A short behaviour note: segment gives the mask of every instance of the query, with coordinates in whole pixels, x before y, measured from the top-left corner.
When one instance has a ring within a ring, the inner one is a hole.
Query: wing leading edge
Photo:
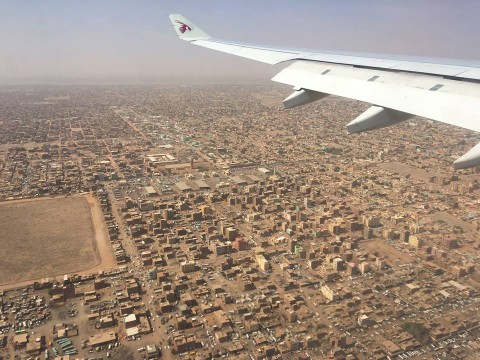
[[[421,59],[411,60],[385,56],[372,57],[365,55],[283,49],[218,40],[211,37],[197,26],[181,15],[176,14],[169,17],[179,37],[195,45],[270,64],[276,64],[287,61],[295,61],[275,76],[272,80],[293,86],[295,90],[284,102],[285,109],[306,104],[320,99],[331,94],[354,99],[372,104],[370,108],[347,125],[347,132],[352,133],[373,130],[398,123],[416,115],[475,131],[480,132],[480,63],[463,64],[459,62],[446,61],[441,63]],[[454,162],[455,169],[480,166],[480,143]]]

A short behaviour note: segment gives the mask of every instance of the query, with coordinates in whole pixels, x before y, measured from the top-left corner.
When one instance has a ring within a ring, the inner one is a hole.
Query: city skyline
[[[352,100],[331,97],[320,102],[286,112],[275,102],[280,90],[265,86],[11,86],[0,90],[0,244],[5,255],[0,263],[0,357],[5,359],[48,358],[93,359],[130,360],[294,359],[371,360],[472,359],[480,348],[479,198],[480,192],[480,169],[453,171],[447,164],[479,140],[467,130],[417,119],[368,134],[346,137],[343,124],[369,106]]]

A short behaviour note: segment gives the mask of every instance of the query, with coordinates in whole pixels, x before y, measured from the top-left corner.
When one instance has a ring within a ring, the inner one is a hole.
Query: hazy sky
[[[182,81],[189,79],[234,82],[256,79],[260,82],[273,76],[282,67],[267,65],[193,46],[177,39],[167,15],[171,13],[181,13],[215,37],[252,43],[279,45],[289,47],[415,55],[480,60],[479,34],[480,30],[480,0],[328,0],[132,0],[128,1],[116,0],[0,0],[0,82],[14,82],[18,79],[90,79],[94,78],[151,79],[160,82],[165,78]]]

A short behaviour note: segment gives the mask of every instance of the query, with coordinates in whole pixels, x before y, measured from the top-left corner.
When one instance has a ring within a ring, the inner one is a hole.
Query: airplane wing
[[[329,51],[322,52],[286,49],[240,43],[214,39],[180,14],[171,14],[170,19],[180,39],[199,46],[270,64],[276,64],[288,61],[295,61],[276,75],[272,80],[293,86],[294,92],[282,102],[286,109],[306,104],[330,95],[345,97],[373,104],[370,108],[347,125],[348,134],[372,130],[395,124],[408,119],[416,115],[478,132],[480,132],[480,62],[468,63],[450,60],[432,60],[420,58],[408,59],[399,58],[395,56],[355,54]],[[467,168],[480,165],[480,143],[454,162],[455,169]]]

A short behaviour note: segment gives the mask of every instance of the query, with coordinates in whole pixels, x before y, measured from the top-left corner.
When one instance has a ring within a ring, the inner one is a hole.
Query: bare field
[[[444,221],[449,225],[453,227],[457,226],[463,229],[465,232],[470,231],[475,231],[476,229],[476,225],[467,222],[460,219],[454,215],[450,214],[446,212],[438,212],[430,216],[432,220],[440,220]]]
[[[400,264],[404,264],[412,262],[412,258],[409,253],[404,253],[398,250],[392,246],[383,241],[385,240],[377,239],[370,241],[362,242],[362,245],[369,253],[378,252],[380,256],[385,257],[389,264],[394,266]]]
[[[0,284],[10,284],[86,270],[99,265],[102,259],[100,255],[108,257],[106,244],[97,244],[98,239],[105,243],[104,223],[99,225],[104,229],[98,229],[98,218],[95,214],[100,209],[94,209],[95,202],[94,198],[80,197],[68,197],[70,198],[36,199],[4,202],[0,203],[0,245],[1,249],[0,266]],[[92,220],[92,211],[96,218]]]
[[[428,172],[423,169],[419,168],[415,168],[408,165],[396,162],[390,162],[386,163],[382,163],[378,165],[381,169],[392,171],[397,173],[403,176],[407,175],[411,175],[412,178],[428,182],[429,178],[436,175],[435,174]]]

